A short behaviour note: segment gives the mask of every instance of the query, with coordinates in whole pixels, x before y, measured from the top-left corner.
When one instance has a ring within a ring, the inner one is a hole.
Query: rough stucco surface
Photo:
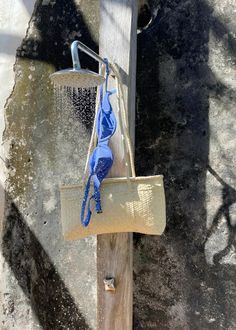
[[[236,3],[230,0],[202,1],[166,0],[168,1],[149,1],[155,18],[150,26],[138,36],[138,62],[137,85],[138,103],[136,129],[136,162],[139,174],[164,174],[165,178],[167,206],[167,228],[163,237],[135,236],[134,263],[135,284],[134,293],[134,329],[179,329],[215,329],[236,330],[235,300],[236,296],[236,279],[235,208],[236,196],[235,159],[236,149],[235,145],[236,63],[236,27],[235,23]]]
[[[149,0],[154,17],[149,27],[138,35],[136,146],[136,162],[138,173],[144,175],[165,174],[167,206],[167,229],[162,237],[135,235],[134,254],[134,329],[188,330],[223,329],[232,330],[236,329],[235,301],[236,297],[235,212],[236,197],[234,168],[235,164],[235,76],[236,36],[235,19],[236,6],[234,0],[186,0]],[[96,297],[95,240],[91,238],[77,242],[64,242],[61,236],[58,187],[62,183],[78,182],[82,173],[89,134],[88,127],[71,113],[56,112],[52,107],[53,93],[48,75],[55,70],[70,66],[69,43],[77,37],[96,50],[98,28],[97,1],[58,1],[43,0],[37,1],[25,36],[20,44],[15,62],[15,85],[5,106],[6,126],[4,137],[4,147],[6,155],[6,212],[2,226],[1,323],[0,330],[73,329],[95,329],[96,315]],[[81,61],[92,70],[95,63],[82,55]],[[1,21],[8,18],[3,14]]]
[[[69,44],[78,37],[96,51],[97,29],[97,1],[48,1],[42,0],[35,3],[34,11],[30,20],[26,34],[17,50],[14,69],[15,77],[15,84],[5,107],[6,128],[4,134],[4,145],[6,153],[6,194],[5,217],[2,224],[2,252],[3,260],[0,291],[1,291],[1,330],[70,329],[96,329],[96,238],[89,238],[75,242],[65,242],[62,238],[59,207],[59,185],[66,183],[78,183],[83,172],[90,130],[73,112],[56,111],[53,107],[53,90],[48,76],[56,70],[71,66],[71,62]],[[81,55],[81,63],[93,69],[96,64]]]

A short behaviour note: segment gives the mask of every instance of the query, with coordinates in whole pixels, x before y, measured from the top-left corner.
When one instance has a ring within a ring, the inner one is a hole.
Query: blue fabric
[[[102,104],[101,111],[98,112],[96,131],[98,137],[98,141],[100,142],[104,142],[109,140],[110,138],[114,133],[116,129],[116,121],[109,99],[110,95],[111,95],[115,92],[113,91],[107,91],[104,96],[101,103]]]
[[[111,137],[115,132],[117,123],[110,102],[109,98],[116,90],[107,91],[107,85],[109,73],[109,67],[106,59],[106,72],[105,89],[105,93],[103,96],[103,86],[101,86],[100,91],[100,105],[97,116],[96,128],[96,132],[98,139],[97,147],[94,150],[90,158],[89,163],[89,175],[85,190],[84,197],[82,204],[81,213],[81,221],[85,228],[89,224],[92,214],[90,206],[90,202],[93,198],[95,201],[95,206],[97,214],[102,212],[100,193],[100,187],[102,180],[106,177],[112,166],[113,162],[113,156],[112,151],[108,144]],[[91,178],[93,181],[94,193],[89,197],[90,186],[91,184]],[[85,217],[85,214],[86,204],[87,206],[87,213]]]

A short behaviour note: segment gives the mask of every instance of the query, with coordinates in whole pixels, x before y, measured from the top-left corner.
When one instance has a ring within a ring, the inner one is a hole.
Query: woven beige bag
[[[78,185],[62,186],[60,190],[61,198],[61,218],[64,238],[70,240],[82,238],[90,235],[110,233],[127,232],[137,232],[146,234],[157,235],[162,234],[165,228],[166,221],[165,206],[165,199],[163,181],[163,176],[136,177],[132,150],[128,130],[128,122],[123,95],[123,91],[116,68],[113,66],[113,72],[116,72],[118,107],[118,113],[121,130],[123,136],[122,140],[125,153],[127,173],[127,177],[115,178],[108,178],[103,181],[101,187],[101,202],[103,213],[97,214],[93,206],[91,221],[87,227],[82,226],[80,219],[81,206],[84,194],[84,184]],[[88,166],[88,162],[94,141],[95,133],[95,125],[93,129],[85,170],[87,174]]]

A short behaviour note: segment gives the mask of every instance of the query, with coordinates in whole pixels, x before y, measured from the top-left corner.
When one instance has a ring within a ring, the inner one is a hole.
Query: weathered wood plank
[[[122,233],[118,234],[102,235],[98,236],[97,251],[98,283],[97,281],[98,289],[98,301],[97,299],[98,307],[98,329],[101,330],[116,329],[114,330],[123,329],[132,330],[133,290],[132,291],[133,283],[133,278],[132,274],[133,270],[132,263],[133,265],[132,254],[132,234]],[[115,280],[115,292],[109,291],[105,291],[103,282],[105,277],[113,277]]]
[[[132,239],[132,234],[120,233],[122,234],[101,235],[97,237],[97,268],[98,274],[97,278],[98,294],[98,330],[128,330],[132,329],[133,281]],[[128,0],[100,0],[100,54],[119,66],[124,86],[125,96],[125,101],[129,109],[130,127],[130,134],[134,142],[135,112],[136,43],[137,1]],[[118,129],[112,140],[111,146],[115,156],[115,160],[111,176],[126,176],[126,171],[124,161],[124,153],[122,147],[120,130],[118,124]],[[103,282],[105,277],[115,277],[116,292],[105,291]],[[114,111],[116,112],[116,101],[114,96],[112,102]],[[109,87],[114,87],[114,81],[111,81]]]

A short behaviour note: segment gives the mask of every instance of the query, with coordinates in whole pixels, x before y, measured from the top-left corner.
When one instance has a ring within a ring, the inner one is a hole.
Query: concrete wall
[[[1,92],[1,136],[3,129],[3,113],[5,114],[4,151],[3,163],[5,164],[6,179],[2,183],[5,189],[5,215],[2,221],[1,292],[1,330],[20,329],[96,329],[96,238],[89,238],[75,242],[64,242],[61,232],[59,205],[59,184],[79,182],[82,176],[90,132],[83,122],[75,119],[75,114],[68,115],[64,110],[56,111],[53,107],[53,90],[49,78],[49,74],[60,68],[71,67],[71,61],[69,45],[74,39],[79,37],[93,48],[97,49],[97,1],[26,1],[16,0],[1,6],[1,63],[2,84],[4,88]],[[94,67],[95,63],[82,55],[81,60],[85,66]]]
[[[225,329],[234,330],[236,326],[235,300],[236,296],[235,213],[236,196],[234,167],[235,163],[235,78],[236,32],[235,21],[236,5],[233,0],[150,0],[149,4],[154,17],[152,23],[138,35],[136,154],[137,172],[142,175],[165,174],[168,227],[163,237],[135,235],[134,254],[134,329],[187,329]],[[6,213],[1,212],[1,310],[0,314],[1,330],[72,329],[96,329],[96,239],[92,238],[70,243],[63,241],[61,234],[58,187],[62,183],[80,182],[90,131],[83,122],[53,109],[53,90],[48,78],[50,73],[58,69],[70,66],[69,43],[78,37],[92,48],[97,50],[98,30],[98,1],[52,0],[16,0],[2,5],[0,11],[0,134],[4,142],[0,147],[1,165],[1,209]],[[80,60],[92,70],[96,64],[85,55]]]
[[[136,329],[192,329],[236,329],[235,299],[236,295],[235,210],[236,194],[235,160],[236,150],[235,138],[236,72],[236,27],[235,22],[236,2],[228,0],[202,1],[165,0],[167,1],[149,1],[155,18],[151,25],[138,36],[138,64],[137,87],[138,99],[136,137],[136,162],[139,174],[163,173],[165,177],[167,205],[167,229],[162,238],[136,235],[135,254],[135,309],[134,316]]]

